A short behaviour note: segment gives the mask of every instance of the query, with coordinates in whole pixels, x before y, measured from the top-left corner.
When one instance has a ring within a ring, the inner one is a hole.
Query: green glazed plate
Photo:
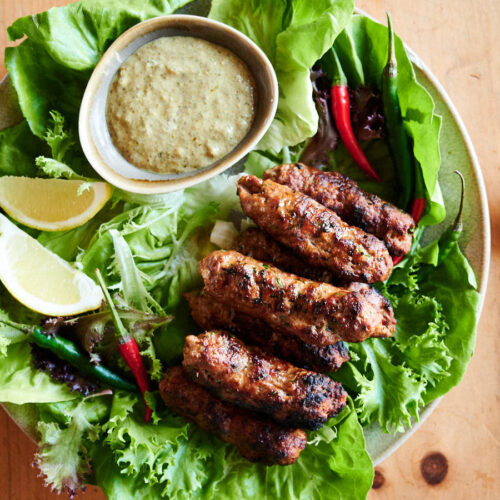
[[[461,247],[475,271],[481,296],[481,309],[486,290],[490,259],[490,228],[488,207],[484,181],[473,145],[462,120],[446,92],[436,78],[412,50],[406,47],[412,61],[419,81],[430,93],[434,99],[437,113],[443,117],[440,139],[441,165],[439,180],[448,214],[446,221],[425,231],[424,241],[431,241],[450,224],[455,210],[459,203],[460,193],[460,186],[453,172],[456,168],[464,174],[467,187],[464,214],[464,232],[460,242]],[[404,432],[393,434],[386,434],[374,425],[365,429],[367,448],[376,466],[391,454],[412,435],[439,404],[440,398],[431,403],[422,411],[418,422],[414,422],[412,427]],[[0,83],[0,130],[19,122],[22,118],[17,102],[17,98],[7,75]],[[36,430],[37,414],[32,405],[19,405],[5,404],[4,408],[16,422],[32,439],[36,439]],[[191,14],[207,15],[210,3],[206,0],[198,0],[180,11]],[[357,13],[366,14],[357,9]]]

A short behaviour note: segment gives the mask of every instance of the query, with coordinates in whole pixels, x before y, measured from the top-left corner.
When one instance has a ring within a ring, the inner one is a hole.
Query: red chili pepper
[[[150,390],[149,379],[135,339],[131,338],[127,342],[118,344],[118,349],[123,358],[131,370],[136,380],[142,395],[144,396],[145,392]],[[146,408],[145,413],[145,422],[149,421],[152,413],[151,409],[145,401]]]
[[[132,372],[140,389],[141,393],[144,397],[146,391],[150,391],[150,384],[147,372],[137,344],[135,340],[125,328],[119,316],[114,303],[104,283],[103,279],[99,270],[95,270],[100,285],[106,300],[111,310],[115,330],[115,334],[118,340],[118,350]],[[152,414],[152,410],[144,399],[145,407],[145,422],[149,421]]]
[[[382,181],[380,177],[370,164],[363,151],[356,140],[352,127],[350,115],[350,102],[347,85],[333,85],[331,89],[332,109],[338,131],[343,142],[351,156],[361,169],[366,174],[379,182]]]
[[[411,214],[416,223],[418,223],[422,217],[426,207],[426,199],[424,198],[415,198],[412,205]]]
[[[331,96],[332,103],[331,105],[337,129],[344,144],[353,159],[358,165],[367,175],[380,182],[381,178],[370,164],[363,151],[356,140],[352,127],[350,113],[350,101],[347,83],[347,79],[343,71],[337,55],[332,48],[327,57],[327,72],[332,79]]]
[[[422,176],[422,172],[417,164],[415,175],[415,183],[414,198],[411,210],[411,214],[415,222],[418,223],[422,217],[424,213],[426,207],[426,203],[424,182]]]
[[[395,256],[397,257],[392,257],[393,263],[394,266],[398,264],[400,262],[401,262],[404,257],[405,256]]]

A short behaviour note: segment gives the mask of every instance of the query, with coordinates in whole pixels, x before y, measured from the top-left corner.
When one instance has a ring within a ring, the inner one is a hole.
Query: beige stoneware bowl
[[[151,19],[136,25],[121,35],[108,49],[93,72],[86,89],[80,109],[79,122],[79,132],[82,148],[88,160],[93,167],[106,181],[123,190],[146,194],[164,193],[189,187],[216,175],[231,167],[254,147],[266,132],[274,117],[278,101],[278,84],[274,69],[263,51],[246,36],[234,29],[222,23],[202,17],[187,15],[171,15]],[[143,45],[161,37],[179,35],[198,37],[230,49],[247,64],[255,80],[256,86],[256,113],[252,127],[246,136],[229,154],[206,167],[195,171],[179,174],[158,174],[141,169],[128,162],[113,145],[108,129],[105,114],[107,97],[111,83],[117,71],[125,60]]]

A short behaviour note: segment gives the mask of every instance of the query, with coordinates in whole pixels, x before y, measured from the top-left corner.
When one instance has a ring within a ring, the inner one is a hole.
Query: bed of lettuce
[[[353,360],[332,376],[342,381],[352,398],[344,411],[317,432],[309,432],[308,445],[294,466],[266,468],[243,460],[236,450],[168,411],[154,392],[148,397],[155,410],[152,424],[143,424],[141,402],[135,395],[108,391],[84,397],[32,367],[30,348],[22,334],[11,328],[0,327],[0,399],[36,427],[40,448],[37,461],[50,486],[73,493],[85,482],[98,483],[111,499],[173,498],[364,499],[371,485],[374,471],[365,447],[362,426],[376,422],[389,433],[404,429],[426,404],[459,383],[474,349],[478,297],[474,273],[456,244],[442,265],[437,266],[440,240],[422,248],[417,238],[411,253],[378,288],[391,300],[399,323],[394,340],[375,339],[349,346]],[[100,268],[110,286],[133,308],[152,314],[172,314],[176,318],[140,344],[153,380],[161,378],[163,366],[179,362],[184,336],[196,330],[181,295],[200,284],[196,261],[213,248],[207,238],[216,219],[234,219],[240,210],[233,177],[221,175],[199,186],[172,194],[146,197],[115,190],[111,201],[91,222],[67,232],[49,233],[25,229],[47,247],[87,273]],[[17,20],[8,30],[11,40],[27,38],[16,47],[6,49],[5,59],[25,120],[0,133],[0,174],[92,179],[96,176],[82,154],[77,137],[77,117],[86,82],[103,52],[124,30],[145,19],[174,12],[189,0],[82,0],[71,5]],[[353,88],[363,84],[378,88],[387,48],[386,27],[353,13],[353,0],[213,0],[209,16],[240,29],[263,48],[276,69],[280,87],[279,109],[271,128],[246,163],[246,170],[258,175],[277,162],[298,159],[306,140],[315,134],[318,124],[309,70],[334,43]],[[440,119],[426,90],[417,83],[410,61],[398,39],[399,95],[405,125],[412,139],[414,155],[425,181],[429,208],[418,229],[441,221],[445,214],[438,182]],[[383,180],[379,186],[361,175],[341,146],[329,156],[330,168],[347,173],[368,189],[391,201],[397,189],[393,165],[384,139],[363,145]],[[0,284],[0,316],[36,325],[42,319],[16,302]]]

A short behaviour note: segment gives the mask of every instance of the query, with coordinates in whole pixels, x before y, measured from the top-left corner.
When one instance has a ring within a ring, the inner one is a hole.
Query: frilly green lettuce
[[[134,408],[135,396],[118,394],[114,399],[109,420],[104,426],[106,434],[105,442],[112,451],[125,482],[142,477],[145,492],[153,488],[169,499],[210,499],[214,498],[269,499],[280,498],[284,500],[300,499],[317,500],[331,498],[357,499],[364,497],[371,486],[373,475],[370,459],[364,447],[364,438],[354,410],[350,404],[338,417],[329,421],[319,432],[309,433],[309,443],[296,464],[285,467],[276,466],[268,467],[251,463],[241,457],[235,448],[220,441],[196,426],[171,414],[168,410],[161,410],[159,421],[149,426],[144,426],[140,409]],[[115,479],[111,484],[114,491],[117,483]],[[139,491],[141,486],[135,481],[135,488]]]
[[[439,241],[422,248],[415,242],[412,255],[404,261],[404,266],[396,269],[387,282],[377,286],[392,303],[398,324],[394,339],[371,339],[360,344],[349,344],[349,350],[355,356],[351,362],[343,366],[334,376],[348,387],[353,395],[357,394],[355,404],[361,421],[366,424],[376,422],[387,431],[402,431],[407,426],[411,426],[411,418],[417,418],[424,405],[447,392],[461,380],[473,352],[476,333],[476,317],[480,296],[476,289],[475,277],[469,265],[456,242],[447,258],[436,269],[436,254],[439,249]]]

